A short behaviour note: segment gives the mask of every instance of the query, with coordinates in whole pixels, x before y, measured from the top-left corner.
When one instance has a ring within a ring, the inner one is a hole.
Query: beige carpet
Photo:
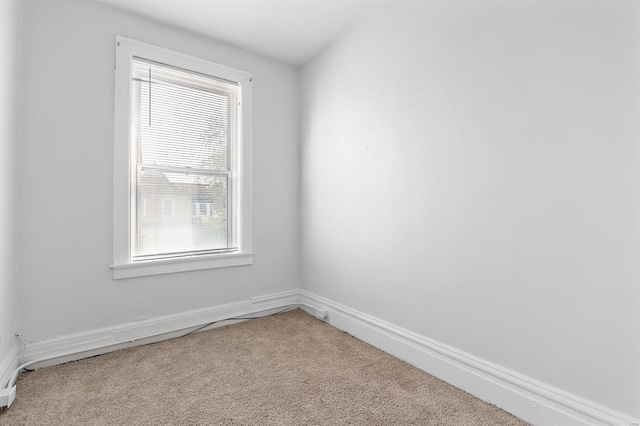
[[[128,349],[72,363],[21,374],[17,383],[17,399],[11,407],[0,413],[0,425],[493,425],[526,425],[523,421],[314,318],[299,309],[270,317],[249,321],[150,345]]]

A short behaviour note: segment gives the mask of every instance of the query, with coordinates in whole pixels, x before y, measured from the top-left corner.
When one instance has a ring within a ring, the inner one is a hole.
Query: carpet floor
[[[0,425],[328,425],[527,425],[522,420],[320,321],[300,310],[293,311],[197,333],[184,337],[119,351],[75,362],[21,374],[18,380],[17,398],[11,407],[0,412]]]

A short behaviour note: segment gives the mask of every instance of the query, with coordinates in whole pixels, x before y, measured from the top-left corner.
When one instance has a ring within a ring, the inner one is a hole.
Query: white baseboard
[[[157,342],[182,335],[190,329],[214,322],[225,321],[239,316],[267,314],[289,306],[298,307],[299,298],[297,290],[292,290],[234,303],[227,304],[139,321],[62,336],[51,339],[26,344],[24,354],[20,360],[21,364],[38,360],[29,368],[38,368],[55,365],[105,353],[119,349]]]
[[[14,345],[4,357],[0,359],[0,408],[6,407],[10,407],[16,395],[16,386],[7,386],[12,377],[12,376],[19,364],[19,349],[17,345]]]
[[[534,425],[556,425],[561,426],[584,425],[601,425],[620,426],[639,425],[638,420],[539,381],[428,338],[411,332],[366,314],[301,289],[300,300],[302,307],[313,315],[316,309],[326,309],[329,313],[326,322],[348,333],[449,383],[501,408]]]
[[[329,312],[326,322],[482,399],[495,405],[534,425],[599,425],[620,426],[639,425],[638,420],[628,416],[459,350],[306,291],[297,289],[253,298],[249,300],[83,332],[27,344],[21,358],[17,351],[0,361],[0,387],[4,386],[18,364],[36,360],[42,361],[31,366],[35,368],[63,363],[128,347],[154,342],[181,335],[190,329],[210,323],[247,315],[256,316],[265,315],[289,307],[300,307],[315,316],[318,310]]]
[[[8,354],[3,357],[0,361],[0,389],[4,388],[7,384],[11,378],[15,370],[18,366],[20,353],[17,345],[10,350]]]

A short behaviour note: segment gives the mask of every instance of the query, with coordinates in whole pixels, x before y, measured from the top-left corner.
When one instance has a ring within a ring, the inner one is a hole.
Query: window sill
[[[165,274],[190,271],[248,265],[253,264],[254,253],[234,253],[227,254],[158,260],[121,264],[115,264],[111,266],[113,273],[113,279],[122,279],[145,276]]]

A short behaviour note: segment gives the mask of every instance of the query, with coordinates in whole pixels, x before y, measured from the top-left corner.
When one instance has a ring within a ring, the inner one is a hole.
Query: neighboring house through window
[[[126,278],[136,276],[229,266],[252,264],[251,239],[251,75],[245,72],[123,37],[116,37],[116,100],[114,228],[114,278]]]

